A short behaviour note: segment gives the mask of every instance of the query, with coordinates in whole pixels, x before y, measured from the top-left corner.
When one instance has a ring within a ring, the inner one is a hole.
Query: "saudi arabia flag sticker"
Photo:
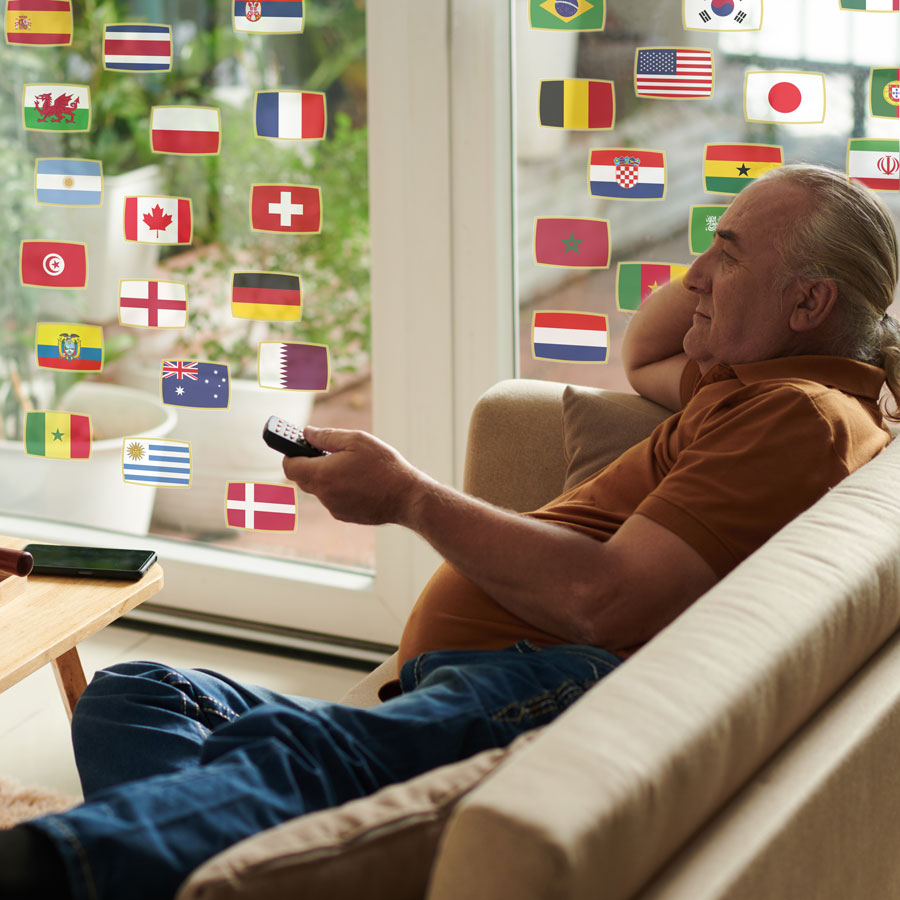
[[[88,85],[56,84],[26,84],[24,88],[23,101],[23,119],[25,130],[75,132],[89,131],[91,118],[90,91]]]

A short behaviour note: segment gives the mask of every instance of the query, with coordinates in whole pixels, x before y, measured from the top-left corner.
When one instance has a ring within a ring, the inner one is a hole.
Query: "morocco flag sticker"
[[[190,199],[164,196],[129,196],[125,198],[124,213],[124,240],[134,242],[176,245],[190,244],[192,240],[192,208]]]
[[[87,280],[87,252],[85,244],[70,242],[26,240],[21,243],[20,262],[21,281],[23,285],[69,289],[85,288]]]
[[[534,231],[534,252],[536,264],[540,265],[582,268],[605,268],[609,267],[610,243],[608,221],[599,219],[584,218],[536,217]]]

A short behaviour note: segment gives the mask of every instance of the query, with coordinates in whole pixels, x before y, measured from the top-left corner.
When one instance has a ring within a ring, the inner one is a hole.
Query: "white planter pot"
[[[119,281],[128,278],[150,278],[160,258],[158,245],[128,242],[124,238],[124,198],[130,195],[155,195],[161,192],[161,174],[158,165],[149,165],[117,176],[108,176],[104,172],[102,205],[98,207],[70,208],[60,207],[57,212],[63,225],[62,232],[87,245],[88,279],[84,296],[84,318],[97,324],[118,321]]]
[[[191,487],[186,490],[158,491],[153,521],[162,527],[211,535],[233,532],[225,523],[225,495],[227,481],[279,482],[284,478],[281,466],[282,456],[264,443],[261,436],[264,423],[270,415],[277,415],[301,427],[309,421],[314,399],[311,393],[273,390],[259,387],[258,382],[245,379],[232,379],[229,407],[223,410],[199,410],[179,407],[177,425],[169,436],[173,439],[188,441],[191,445],[192,470]],[[123,379],[148,391],[160,392],[160,373],[158,368],[123,373]]]
[[[156,487],[126,484],[122,472],[122,438],[127,437],[162,437],[168,435],[178,420],[175,411],[161,405],[152,394],[113,384],[82,382],[70,390],[58,407],[62,410],[90,415],[93,433],[102,437],[92,441],[90,460],[56,460],[27,456],[22,442],[0,441],[0,506],[8,512],[143,535],[148,533],[156,491]]]

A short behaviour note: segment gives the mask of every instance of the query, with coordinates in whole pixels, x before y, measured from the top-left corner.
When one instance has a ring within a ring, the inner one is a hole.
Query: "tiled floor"
[[[223,672],[236,680],[263,685],[279,691],[331,700],[338,699],[365,674],[360,671],[146,633],[125,628],[110,626],[78,646],[88,681],[96,669],[121,661],[148,659],[176,666],[205,668]],[[81,796],[70,740],[68,723],[51,669],[45,667],[0,695],[0,775],[16,779],[25,784],[38,784],[76,796]]]

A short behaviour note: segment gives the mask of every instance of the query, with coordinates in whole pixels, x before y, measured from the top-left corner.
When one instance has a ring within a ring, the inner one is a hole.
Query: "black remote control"
[[[327,455],[326,451],[314,447],[304,438],[302,429],[274,415],[269,417],[263,429],[263,439],[271,447],[289,457],[302,456],[313,457]]]

